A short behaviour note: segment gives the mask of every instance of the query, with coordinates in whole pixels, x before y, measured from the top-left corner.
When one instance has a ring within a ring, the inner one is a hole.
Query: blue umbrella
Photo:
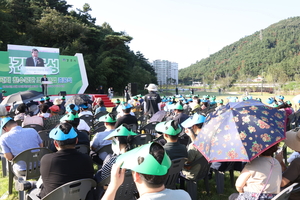
[[[251,161],[263,152],[279,142],[285,139],[285,122],[286,116],[284,111],[268,106],[256,100],[248,100],[241,102],[230,102],[221,110],[209,114],[202,129],[198,135],[194,143],[196,147],[206,158],[210,162],[242,161],[247,162]]]

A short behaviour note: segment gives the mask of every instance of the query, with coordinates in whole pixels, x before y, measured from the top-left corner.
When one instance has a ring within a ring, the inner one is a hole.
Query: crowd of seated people
[[[159,199],[163,197],[190,199],[189,195],[182,190],[170,191],[163,186],[171,160],[178,158],[187,158],[186,165],[181,172],[181,176],[189,180],[194,180],[201,168],[200,164],[188,168],[188,164],[203,156],[193,144],[203,125],[206,115],[213,110],[217,111],[224,108],[224,103],[222,99],[218,101],[213,97],[205,96],[201,99],[196,96],[179,99],[176,103],[175,98],[162,98],[163,103],[168,102],[163,108],[166,112],[166,119],[156,125],[155,129],[160,140],[134,149],[130,149],[130,143],[132,138],[140,132],[134,132],[130,129],[129,124],[138,124],[136,117],[131,113],[132,105],[127,102],[123,103],[116,101],[116,109],[96,120],[105,126],[105,130],[94,134],[90,139],[89,135],[92,131],[92,127],[79,117],[86,114],[96,116],[96,110],[102,107],[100,102],[92,109],[90,103],[76,104],[62,105],[62,99],[57,99],[53,105],[46,97],[37,104],[33,102],[27,105],[21,103],[16,109],[15,121],[19,120],[23,121],[22,127],[29,124],[38,124],[49,130],[50,137],[55,141],[50,148],[55,153],[44,156],[41,162],[42,185],[38,185],[33,192],[41,198],[59,186],[71,181],[83,178],[93,178],[99,183],[111,175],[111,182],[102,199],[112,199],[124,176],[124,169],[131,169],[137,189],[140,194],[140,199]],[[232,194],[228,199],[254,199],[258,196],[262,199],[270,199],[280,192],[281,188],[300,180],[300,173],[296,169],[300,166],[298,158],[299,145],[286,144],[296,151],[294,159],[287,168],[279,154],[274,159],[273,157],[278,145],[274,145],[251,162],[246,164],[236,182],[236,189],[238,193]],[[29,148],[42,146],[42,142],[36,131],[31,131],[28,144],[24,149],[18,149],[19,144],[14,142],[15,138],[10,139],[7,133],[16,133],[15,129],[26,129],[18,126],[11,118],[2,118],[1,123],[2,135],[0,139],[0,144],[5,157],[10,160],[19,152]],[[81,154],[74,149],[77,144],[83,144],[89,147],[98,159],[92,159],[91,156]],[[111,145],[112,154],[105,153],[97,154],[102,147]],[[150,163],[163,171],[162,173],[154,172],[146,167]],[[188,142],[181,143],[181,134],[187,134]],[[300,194],[293,194],[290,199],[299,199]],[[100,167],[96,172],[93,168],[93,162]],[[5,117],[7,113],[1,111],[2,107],[0,105],[0,114]],[[292,110],[278,105],[278,109]],[[148,148],[148,155],[140,149]],[[300,138],[297,133],[293,133],[293,137]],[[136,104],[138,98],[133,98]],[[61,110],[66,110],[62,114]],[[101,190],[105,190],[104,186]]]

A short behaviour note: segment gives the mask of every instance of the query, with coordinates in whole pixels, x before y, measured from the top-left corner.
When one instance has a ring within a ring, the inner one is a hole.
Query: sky
[[[178,63],[179,68],[185,68],[196,62],[201,60],[244,37],[252,34],[271,25],[280,21],[291,17],[300,16],[300,0],[230,0],[215,0],[211,1],[197,0],[94,0],[67,0],[68,4],[73,5],[73,9],[82,8],[85,2],[90,5],[92,10],[90,14],[96,18],[96,24],[101,26],[105,22],[109,24],[115,32],[125,32],[134,39],[129,43],[130,49],[135,52],[139,51],[151,62],[158,59],[165,60]]]

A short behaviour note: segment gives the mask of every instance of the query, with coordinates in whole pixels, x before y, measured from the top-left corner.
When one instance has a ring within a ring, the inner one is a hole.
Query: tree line
[[[87,91],[93,93],[101,84],[104,88],[113,87],[115,91],[121,94],[125,86],[129,83],[138,83],[138,90],[142,90],[146,83],[157,83],[155,71],[141,52],[133,52],[128,45],[133,38],[124,32],[115,32],[108,22],[101,25],[96,25],[96,19],[89,14],[91,8],[88,4],[84,4],[82,9],[74,9],[64,0],[0,0],[0,51],[7,51],[7,44],[13,44],[33,46],[52,47],[60,49],[60,55],[73,55],[76,53],[83,53],[89,84]]]
[[[215,84],[223,88],[231,87],[233,83],[242,83],[248,82],[255,78],[259,75],[263,77],[264,82],[270,83],[275,85],[279,85],[279,89],[292,90],[299,87],[298,83],[300,79],[300,17],[293,17],[271,25],[265,29],[257,31],[253,34],[245,37],[236,42],[225,47],[219,51],[205,59],[200,60],[190,66],[179,71],[179,81],[183,84],[191,84],[192,81],[199,81],[209,85],[213,85]]]

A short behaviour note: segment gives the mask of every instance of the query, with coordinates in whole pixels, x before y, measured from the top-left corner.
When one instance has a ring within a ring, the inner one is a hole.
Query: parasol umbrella
[[[211,113],[208,115],[203,127],[197,136],[194,145],[206,158],[210,162],[219,162],[242,161],[247,162],[251,161],[267,149],[285,139],[285,112],[268,106],[256,100],[246,100],[248,101],[229,103],[220,111]]]
[[[42,92],[38,92],[33,90],[28,90],[26,91],[18,92],[10,95],[5,98],[1,103],[3,105],[11,105],[15,103],[16,104],[26,103],[32,100],[38,99],[44,96]]]
[[[300,95],[295,95],[297,96],[293,97],[293,99],[292,100],[296,103],[294,104],[299,104],[300,99]]]
[[[166,111],[162,110],[160,111],[159,111],[154,114],[153,115],[149,120],[149,123],[156,122],[162,122],[165,117],[166,113]]]
[[[82,94],[77,94],[79,95],[75,95],[69,98],[68,99],[65,104],[65,106],[70,105],[68,104],[73,104],[78,105],[86,103],[92,103],[91,99],[89,98],[92,98],[88,95]]]

